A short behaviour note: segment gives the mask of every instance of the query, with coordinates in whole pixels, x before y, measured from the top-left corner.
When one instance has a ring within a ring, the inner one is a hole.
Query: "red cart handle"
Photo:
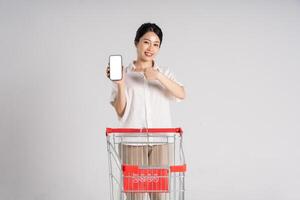
[[[129,133],[127,134],[136,133],[178,133],[178,134],[182,135],[183,132],[181,128],[106,128],[106,135],[108,135],[114,133]]]

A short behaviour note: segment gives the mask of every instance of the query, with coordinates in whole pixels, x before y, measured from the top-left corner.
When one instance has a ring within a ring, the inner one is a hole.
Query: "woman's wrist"
[[[125,84],[124,81],[121,81],[116,83],[118,88],[121,89],[125,88]]]

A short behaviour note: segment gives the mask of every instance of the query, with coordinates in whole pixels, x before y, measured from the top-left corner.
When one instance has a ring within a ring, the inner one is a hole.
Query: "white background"
[[[163,29],[164,36],[160,53],[157,59],[158,65],[170,67],[186,88],[187,96],[185,102],[172,104],[174,126],[181,126],[185,129],[184,144],[188,167],[186,200],[296,200],[300,199],[300,135],[300,105],[300,82],[299,78],[300,52],[300,1],[182,1],[178,3],[171,1],[16,1],[0,0],[0,7],[0,104],[0,200],[91,200],[108,199],[109,192],[107,155],[104,131],[106,126],[117,126],[116,115],[108,102],[110,93],[110,81],[104,76],[109,54],[123,54],[124,66],[137,57],[133,39],[137,28],[144,22],[155,22]]]

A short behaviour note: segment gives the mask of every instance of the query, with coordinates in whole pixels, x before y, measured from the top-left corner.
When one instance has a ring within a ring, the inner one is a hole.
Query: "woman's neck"
[[[135,67],[135,71],[143,71],[148,68],[153,67],[154,63],[154,61],[144,61],[137,59],[138,60],[134,61],[134,64],[136,68]]]

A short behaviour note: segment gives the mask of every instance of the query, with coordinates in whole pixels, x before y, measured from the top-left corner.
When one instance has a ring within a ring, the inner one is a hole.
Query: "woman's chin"
[[[153,57],[142,57],[142,60],[146,62],[149,62],[153,60]]]

